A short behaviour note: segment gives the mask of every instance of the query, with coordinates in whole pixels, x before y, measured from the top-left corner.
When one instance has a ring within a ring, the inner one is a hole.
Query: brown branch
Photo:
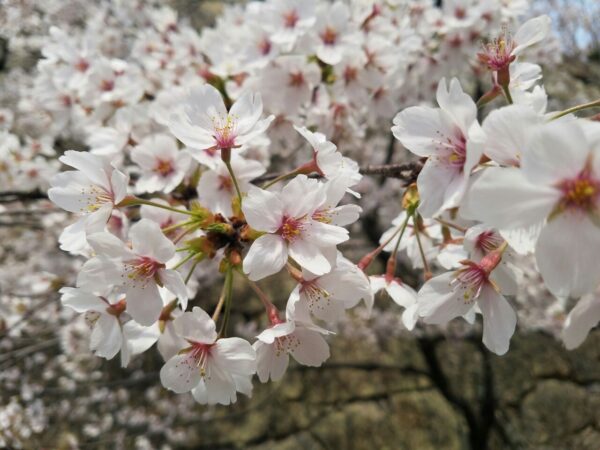
[[[404,181],[405,185],[408,185],[415,182],[423,166],[422,161],[415,161],[415,162],[386,164],[380,165],[368,165],[360,168],[359,170],[362,175],[377,175],[386,178],[395,178]],[[259,183],[272,180],[281,175],[281,173],[269,173],[255,179],[253,181]],[[311,177],[318,177],[318,175],[311,175]]]

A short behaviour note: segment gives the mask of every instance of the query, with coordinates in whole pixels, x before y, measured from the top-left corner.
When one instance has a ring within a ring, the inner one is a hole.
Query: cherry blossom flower
[[[332,179],[338,177],[342,177],[346,179],[349,187],[358,183],[362,178],[357,163],[349,158],[343,156],[337,149],[336,145],[326,139],[325,135],[321,133],[309,131],[306,127],[300,127],[294,126],[294,129],[304,137],[310,144],[313,150],[313,161],[306,166],[328,179]]]
[[[127,311],[140,325],[151,325],[158,320],[163,304],[159,291],[159,286],[164,286],[177,297],[185,309],[188,297],[185,285],[181,276],[177,271],[166,269],[166,264],[175,256],[175,248],[173,244],[162,232],[158,224],[147,219],[143,219],[131,227],[130,234],[132,249],[127,248],[124,243],[109,233],[98,233],[88,236],[88,241],[99,257],[88,261],[79,276],[78,283],[88,284],[103,281],[95,279],[97,270],[101,270],[113,277],[111,282],[124,286],[127,303]]]
[[[420,198],[419,212],[426,218],[438,215],[444,210],[458,206],[466,190],[471,172],[479,162],[483,151],[484,135],[477,120],[477,107],[471,97],[464,93],[457,79],[451,79],[449,91],[444,78],[438,85],[437,100],[440,107],[436,109],[422,106],[411,107],[399,113],[394,119],[393,134],[409,150],[417,155],[428,159],[419,175],[417,182]]]
[[[329,334],[328,331],[312,323],[306,305],[297,302],[297,298],[290,297],[286,311],[286,321],[281,320],[275,308],[269,311],[269,318],[272,325],[257,336],[257,340],[253,345],[257,358],[257,373],[260,381],[264,383],[270,380],[277,381],[282,378],[288,366],[290,354],[300,364],[313,367],[320,367],[330,356],[329,346],[323,336]]]
[[[152,346],[159,337],[157,330],[148,327],[144,327],[129,319],[129,316],[125,313],[126,303],[124,299],[110,301],[111,296],[98,295],[79,288],[71,288],[65,287],[60,290],[62,304],[80,313],[88,313],[87,320],[92,323],[92,333],[90,339],[90,348],[96,355],[111,360],[120,350],[121,354],[121,366],[126,367],[133,355],[142,353]]]
[[[362,298],[370,314],[373,304],[373,298],[368,279],[358,267],[338,253],[335,267],[326,275],[316,276],[306,270],[302,270],[302,276],[298,284],[292,292],[288,300],[288,308],[295,309],[297,303],[302,304],[315,318],[330,322],[334,322],[343,317],[345,310],[355,307]]]
[[[174,190],[182,181],[190,165],[190,154],[184,151],[179,151],[175,139],[167,135],[161,134],[156,134],[148,137],[141,141],[139,145],[132,150],[131,155],[132,160],[142,168],[142,176],[137,180],[136,185],[139,192],[153,192],[160,191],[168,193]]]
[[[127,194],[128,177],[112,166],[108,160],[85,152],[68,151],[58,159],[63,163],[78,170],[61,172],[51,179],[51,187],[48,191],[49,198],[60,207],[70,212],[77,213],[82,216],[78,221],[66,228],[61,235],[59,241],[63,250],[77,253],[82,251],[86,246],[86,234],[103,231],[114,207],[123,200]]]
[[[218,90],[210,85],[205,85],[190,90],[182,106],[171,115],[169,125],[171,132],[182,142],[193,149],[203,150],[212,149],[218,150],[238,148],[263,134],[266,130],[274,117],[270,116],[265,119],[260,119],[263,111],[262,101],[259,94],[245,94],[233,104],[228,112],[222,97]]]
[[[402,316],[402,322],[408,330],[413,330],[418,319],[418,309],[417,294],[415,290],[398,279],[385,276],[372,276],[369,277],[372,294],[375,295],[381,290],[385,290],[395,303],[404,308]]]
[[[335,257],[335,246],[348,239],[348,232],[343,228],[314,219],[313,215],[326,201],[325,194],[316,180],[312,180],[303,175],[299,175],[287,184],[279,194],[256,188],[250,188],[242,208],[248,223],[254,230],[266,232],[254,242],[244,260],[244,271],[251,280],[258,280],[275,273],[282,269],[290,256],[302,267],[317,275],[322,275],[330,271],[332,266],[331,259]]]
[[[544,15],[531,19],[523,24],[512,38],[505,29],[504,34],[485,46],[482,52],[478,55],[480,60],[489,67],[490,70],[496,71],[500,71],[507,68],[524,50],[541,41],[547,36],[550,30],[551,20],[548,16]]]
[[[600,247],[600,234],[597,222],[600,194],[600,173],[598,167],[598,148],[595,140],[585,132],[599,129],[596,123],[584,127],[578,120],[548,124],[537,129],[529,140],[524,149],[520,168],[488,168],[474,183],[466,203],[463,215],[481,220],[487,225],[502,230],[533,231],[536,259],[545,283],[552,293],[560,297],[572,296],[579,297],[594,290],[600,282],[600,271],[597,264]]]
[[[222,161],[217,160],[213,169],[202,174],[197,188],[199,201],[213,212],[222,214],[226,217],[233,215],[232,204],[232,199],[237,198],[232,179],[226,166]],[[242,193],[247,192],[251,185],[250,182],[264,174],[265,170],[264,166],[257,161],[249,160],[237,155],[232,155],[231,164]]]
[[[426,324],[444,324],[456,317],[471,314],[476,303],[483,317],[483,343],[491,351],[499,355],[506,353],[509,347],[509,341],[515,330],[517,317],[513,309],[503,295],[514,295],[515,283],[504,284],[504,280],[495,278],[495,269],[500,262],[498,253],[492,253],[478,263],[471,261],[465,261],[460,269],[454,272],[447,272],[433,278],[425,283],[418,293],[418,312]]]
[[[172,322],[177,334],[187,341],[187,346],[169,359],[160,371],[161,384],[176,393],[191,392],[196,401],[202,404],[220,404],[227,405],[237,401],[237,391],[251,397],[252,389],[251,377],[256,371],[256,353],[248,342],[240,338],[218,338],[214,321],[200,307],[194,307],[192,312],[186,312]]]

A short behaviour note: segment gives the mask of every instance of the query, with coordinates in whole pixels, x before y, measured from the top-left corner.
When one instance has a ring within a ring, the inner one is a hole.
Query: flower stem
[[[195,253],[191,253],[183,259],[172,268],[171,270],[175,270],[182,266],[187,262],[197,255]]]
[[[242,196],[240,188],[238,184],[238,182],[233,170],[230,160],[224,161],[224,162],[227,168],[236,190],[240,205],[241,207],[242,203]]]
[[[163,209],[182,214],[193,216],[194,214],[193,212],[179,209],[171,207],[170,206],[154,202],[149,200],[139,198],[135,198],[128,202],[126,206],[145,205],[156,207]]]
[[[386,241],[370,252],[361,259],[357,265],[360,269],[364,271],[383,250],[388,244],[394,240],[399,233],[403,233],[404,224],[407,223],[411,215],[407,213],[407,217],[404,223],[398,227],[392,235]]]
[[[262,186],[262,189],[267,189],[281,181],[283,181],[294,176],[299,173],[299,169],[295,169],[291,171],[280,175],[274,179],[269,182],[268,182]]]
[[[555,120],[569,114],[577,112],[583,110],[596,107],[600,107],[600,99],[584,104],[578,105],[563,111],[553,116],[550,120]]]
[[[226,334],[231,310],[232,298],[233,277],[234,273],[231,265],[229,265],[227,269],[224,287],[224,301],[225,313],[224,317],[219,334],[220,338]]]
[[[185,227],[187,226],[196,223],[192,220],[187,221],[179,222],[164,228],[162,228],[163,233],[169,233],[169,232],[181,227]]]
[[[415,234],[419,250],[422,260],[423,263],[425,280],[429,280],[432,276],[424,251],[420,236],[419,228],[418,224],[415,224],[414,231],[415,229]]]
[[[196,260],[193,264],[184,281],[186,285],[188,283],[197,265],[199,264],[200,260]]]
[[[509,104],[513,104],[514,103],[508,85],[503,85],[502,88],[505,95],[506,99]]]

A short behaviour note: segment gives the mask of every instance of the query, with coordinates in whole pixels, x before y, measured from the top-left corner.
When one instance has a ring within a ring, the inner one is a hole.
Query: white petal
[[[330,354],[329,347],[326,341],[321,334],[315,331],[299,328],[293,333],[299,342],[298,346],[292,348],[291,353],[295,360],[301,364],[308,366],[318,367],[329,358]]]
[[[277,381],[283,378],[284,373],[287,369],[289,362],[289,357],[287,352],[277,351],[276,346],[271,344],[266,344],[260,341],[256,341],[253,345],[257,355],[257,374],[261,383],[266,383],[270,379],[273,381]]]
[[[163,386],[177,393],[183,393],[188,392],[198,385],[201,379],[201,373],[196,361],[191,355],[191,353],[176,355],[167,361],[160,371],[160,379]]]
[[[137,255],[149,257],[161,263],[165,263],[171,259],[175,253],[175,245],[163,233],[159,224],[148,219],[142,219],[131,227],[130,234],[133,250]]]
[[[570,296],[579,297],[594,290],[600,282],[600,229],[585,216],[577,212],[566,212],[559,215],[548,222],[541,233],[536,246],[536,260],[545,283],[549,290],[558,297],[566,297]]]
[[[331,264],[325,256],[320,248],[307,241],[302,239],[298,239],[289,245],[289,255],[302,267],[317,275],[323,275],[331,270]]]
[[[517,47],[512,52],[512,54],[517,55],[521,53],[526,48],[539,42],[545,38],[550,31],[551,23],[550,17],[546,15],[543,15],[529,20],[522,25],[517,31],[514,37],[514,41],[517,43]]]
[[[183,310],[187,309],[187,303],[188,299],[187,290],[183,279],[180,273],[176,271],[172,270],[160,270],[159,273],[160,279],[164,286],[165,287],[178,298],[179,303],[180,303]]]
[[[285,266],[288,258],[288,249],[286,243],[280,236],[276,235],[266,234],[254,241],[243,262],[243,271],[248,275],[251,280],[256,281],[278,272]]]
[[[176,333],[185,339],[206,344],[212,344],[217,340],[216,325],[210,316],[203,310],[196,305],[191,312],[185,312],[178,317],[173,322],[173,326]]]
[[[114,316],[106,314],[101,314],[94,326],[90,339],[90,349],[98,356],[108,359],[112,359],[120,350],[122,343],[122,339],[121,328],[118,319]]]
[[[596,294],[592,294],[582,297],[570,312],[565,321],[562,334],[562,338],[567,349],[571,350],[581,345],[588,335],[590,330],[597,325],[600,320],[600,300]]]
[[[72,309],[77,312],[82,313],[88,311],[104,312],[109,305],[99,297],[93,294],[77,288],[64,287],[60,289],[62,305]]]
[[[461,209],[461,215],[466,218],[480,220],[489,226],[501,229],[510,229],[523,228],[538,224],[547,218],[561,197],[559,191],[553,188],[530,183],[519,169],[513,168],[488,168],[474,181]]]
[[[126,309],[133,319],[140,324],[146,326],[151,325],[157,321],[162,310],[163,304],[157,285],[154,282],[150,281],[145,284],[141,284],[127,287],[126,294]]]
[[[483,317],[483,343],[489,350],[499,355],[505,354],[509,348],[510,339],[514,333],[517,319],[515,312],[503,296],[495,291],[490,285],[483,288],[483,289],[478,301]]]
[[[249,225],[256,230],[270,232],[272,233],[278,230],[282,222],[283,210],[283,206],[277,195],[271,192],[257,188],[250,188],[247,196],[244,200],[242,208],[246,219]]]
[[[444,324],[456,317],[464,315],[472,306],[472,304],[464,301],[459,291],[455,294],[450,284],[454,277],[454,273],[448,272],[433,278],[425,283],[418,293],[419,312],[419,316],[423,317],[426,323],[437,324]]]

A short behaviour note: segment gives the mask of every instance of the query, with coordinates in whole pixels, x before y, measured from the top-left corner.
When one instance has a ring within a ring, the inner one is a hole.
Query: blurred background
[[[163,389],[157,375],[163,362],[157,352],[147,352],[133,360],[127,369],[121,369],[117,360],[98,359],[89,352],[86,323],[60,307],[58,288],[71,284],[76,273],[70,256],[57,250],[57,223],[63,220],[36,189],[18,195],[0,186],[0,447],[34,449],[155,449],[459,449],[600,449],[600,333],[594,333],[577,351],[567,352],[555,336],[554,317],[537,317],[534,307],[525,317],[507,355],[498,358],[482,346],[480,330],[453,323],[445,330],[422,328],[410,335],[401,325],[399,312],[388,298],[377,298],[377,311],[368,319],[360,309],[341,322],[331,342],[332,358],[321,369],[292,365],[282,382],[261,385],[256,380],[253,398],[241,397],[232,407],[208,407],[196,404],[190,395],[175,395]],[[600,97],[600,2],[593,0],[535,0],[533,12],[550,14],[554,20],[554,42],[546,51],[555,53],[550,70],[544,70],[544,84],[557,109]],[[57,19],[78,22],[78,11],[62,8],[61,2],[0,0],[0,81],[3,105],[19,98],[15,80],[35,70],[43,25],[39,17],[55,14]],[[389,223],[390,213],[375,208],[366,211],[364,228],[352,230],[354,238],[345,250],[354,261],[370,249]],[[197,29],[213,24],[226,3],[237,2],[175,0],[166,2]],[[235,310],[240,327],[261,312],[260,302],[250,301]],[[268,294],[283,301],[292,286],[285,279],[270,282]],[[533,302],[547,301],[547,295],[532,282],[527,299]],[[219,296],[209,279],[200,281],[202,296]],[[236,298],[251,297],[242,284],[236,287]],[[75,148],[82,143],[67,141],[57,143],[62,149]],[[239,334],[254,336],[256,329],[237,329]],[[383,189],[385,180],[373,180]],[[32,212],[29,205],[41,205]]]

